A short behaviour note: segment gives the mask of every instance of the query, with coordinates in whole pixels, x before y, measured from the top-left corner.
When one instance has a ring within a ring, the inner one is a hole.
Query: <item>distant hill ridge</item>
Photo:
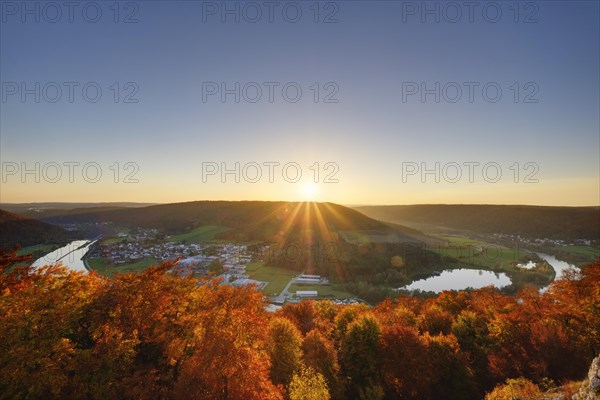
[[[97,210],[111,210],[124,208],[147,207],[156,203],[113,202],[96,202],[90,203],[68,202],[42,202],[40,203],[4,203],[0,204],[0,208],[13,213],[26,216],[37,219],[45,218],[56,215],[61,215],[68,211],[76,213]]]
[[[453,229],[466,230],[483,233],[500,233],[518,235],[527,237],[561,239],[583,239],[600,240],[600,207],[567,207],[512,205],[403,205],[367,206],[353,207],[358,211],[372,218],[420,228],[424,225],[439,226]]]

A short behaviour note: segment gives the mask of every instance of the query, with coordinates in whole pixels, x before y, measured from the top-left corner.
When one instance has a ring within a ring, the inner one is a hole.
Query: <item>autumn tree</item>
[[[174,345],[168,352],[168,362],[174,366],[173,374],[178,377],[174,391],[178,398],[185,399],[192,395],[207,399],[279,399],[281,396],[269,379],[270,361],[268,351],[268,339],[267,317],[263,307],[262,294],[251,288],[243,288],[237,289],[213,281],[198,289],[190,299],[191,304],[182,323],[190,322],[191,326],[186,335],[177,335],[177,341],[171,341]]]
[[[508,379],[505,384],[499,386],[485,396],[485,400],[533,400],[541,397],[542,393],[537,385],[524,378],[519,378],[517,379]]]
[[[418,328],[423,332],[427,332],[433,335],[450,333],[453,320],[452,316],[449,312],[442,310],[436,306],[430,306],[422,310],[417,319]]]
[[[492,343],[489,337],[486,319],[481,315],[469,310],[463,310],[456,318],[452,325],[451,331],[456,338],[460,346],[461,351],[464,355],[474,373],[474,380],[477,385],[478,394],[481,395],[490,385],[493,386],[493,378],[489,372],[488,359],[488,350]]]
[[[291,304],[282,310],[282,316],[295,323],[299,330],[304,335],[314,328],[317,317],[315,307],[315,301],[307,300],[309,301],[302,301],[296,304]]]
[[[351,305],[353,306],[344,307],[336,316],[334,320],[334,335],[338,342],[339,343],[345,337],[347,330],[348,326],[360,315],[363,310],[359,306]]]
[[[416,326],[417,322],[417,317],[413,311],[408,307],[406,305],[393,302],[388,299],[378,305],[374,311],[375,314],[382,325],[387,326],[399,325],[406,326]]]
[[[431,391],[432,399],[436,399],[443,398],[447,400],[459,400],[476,398],[476,386],[473,377],[473,372],[470,367],[464,354],[460,352],[460,347],[454,335],[441,335],[432,336],[425,332],[423,339],[427,347],[427,355],[426,359],[428,364],[427,368],[433,372]]]
[[[72,388],[70,377],[78,372],[76,359],[79,342],[80,321],[85,313],[86,306],[91,300],[89,293],[95,291],[99,283],[95,276],[86,277],[80,273],[68,272],[65,267],[50,266],[35,270],[27,269],[12,272],[1,277],[4,287],[0,295],[0,398],[5,399],[23,398],[26,394],[31,398],[54,398],[67,397]]]
[[[440,310],[448,312],[454,316],[457,316],[460,312],[468,307],[469,293],[464,291],[454,292],[456,291],[443,291],[432,301],[433,305]]]
[[[315,372],[312,368],[302,367],[299,371],[294,374],[289,385],[289,396],[290,400],[330,400],[330,395],[326,381],[322,374]]]
[[[373,315],[365,313],[348,325],[346,333],[341,342],[340,359],[342,374],[348,378],[348,388],[347,395],[351,398],[360,398],[361,393],[371,392],[371,388],[379,387],[380,381],[380,367],[378,361],[378,349],[381,332],[381,328],[379,323]]]
[[[334,392],[334,398],[341,396],[341,390],[339,379],[339,368],[337,351],[334,345],[335,344],[316,329],[309,332],[304,339],[302,346],[304,365],[323,375],[331,391]]]
[[[426,399],[430,397],[430,387],[433,381],[433,372],[427,363],[427,346],[420,336],[416,328],[402,325],[391,325],[383,328],[380,349],[381,370],[384,383],[389,398],[411,399],[418,398]],[[418,379],[414,374],[418,370]]]
[[[270,375],[273,383],[285,385],[289,384],[294,373],[300,369],[302,353],[301,349],[302,341],[302,337],[298,329],[293,323],[284,318],[276,317],[270,323],[268,328],[269,348],[269,353],[272,365],[271,366]]]
[[[577,356],[570,357],[570,361],[578,365],[572,365],[570,373],[572,378],[574,372],[587,368],[590,360],[600,353],[600,320],[598,316],[600,308],[600,261],[584,266],[578,271],[568,271],[563,278],[552,283],[544,296],[546,304],[545,312],[553,316],[553,320],[560,325],[562,329],[569,339],[571,356],[575,351]]]

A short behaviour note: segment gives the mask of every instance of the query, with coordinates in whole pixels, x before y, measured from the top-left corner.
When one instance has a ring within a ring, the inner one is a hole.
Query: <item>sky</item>
[[[197,200],[313,200],[349,204],[480,203],[558,205],[600,205],[600,9],[598,1],[471,2],[349,1],[146,1],[16,2],[0,1],[0,159],[2,168],[0,202],[173,202]]]

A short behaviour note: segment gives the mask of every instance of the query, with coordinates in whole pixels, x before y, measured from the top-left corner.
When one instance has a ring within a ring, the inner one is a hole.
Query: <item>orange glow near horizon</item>
[[[183,176],[164,183],[159,180],[145,179],[136,184],[117,184],[106,182],[96,184],[82,183],[42,183],[10,181],[3,183],[0,193],[0,203],[36,203],[55,202],[88,203],[115,202],[172,203],[207,200],[242,201],[309,201],[328,202],[345,205],[395,205],[418,204],[493,204],[559,206],[600,206],[600,184],[597,179],[584,177],[569,179],[547,179],[535,184],[463,184],[459,185],[445,184],[398,183],[392,185],[376,179],[363,181],[353,177],[346,178],[335,184],[316,184],[312,182],[247,184],[195,184]]]

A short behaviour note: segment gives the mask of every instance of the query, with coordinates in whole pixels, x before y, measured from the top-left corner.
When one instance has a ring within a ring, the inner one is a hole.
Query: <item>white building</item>
[[[302,274],[296,278],[296,282],[299,283],[316,284],[320,283],[321,279],[320,275],[312,275]]]
[[[299,298],[307,298],[316,297],[318,296],[318,292],[313,290],[306,290],[304,291],[296,291],[296,296]]]

